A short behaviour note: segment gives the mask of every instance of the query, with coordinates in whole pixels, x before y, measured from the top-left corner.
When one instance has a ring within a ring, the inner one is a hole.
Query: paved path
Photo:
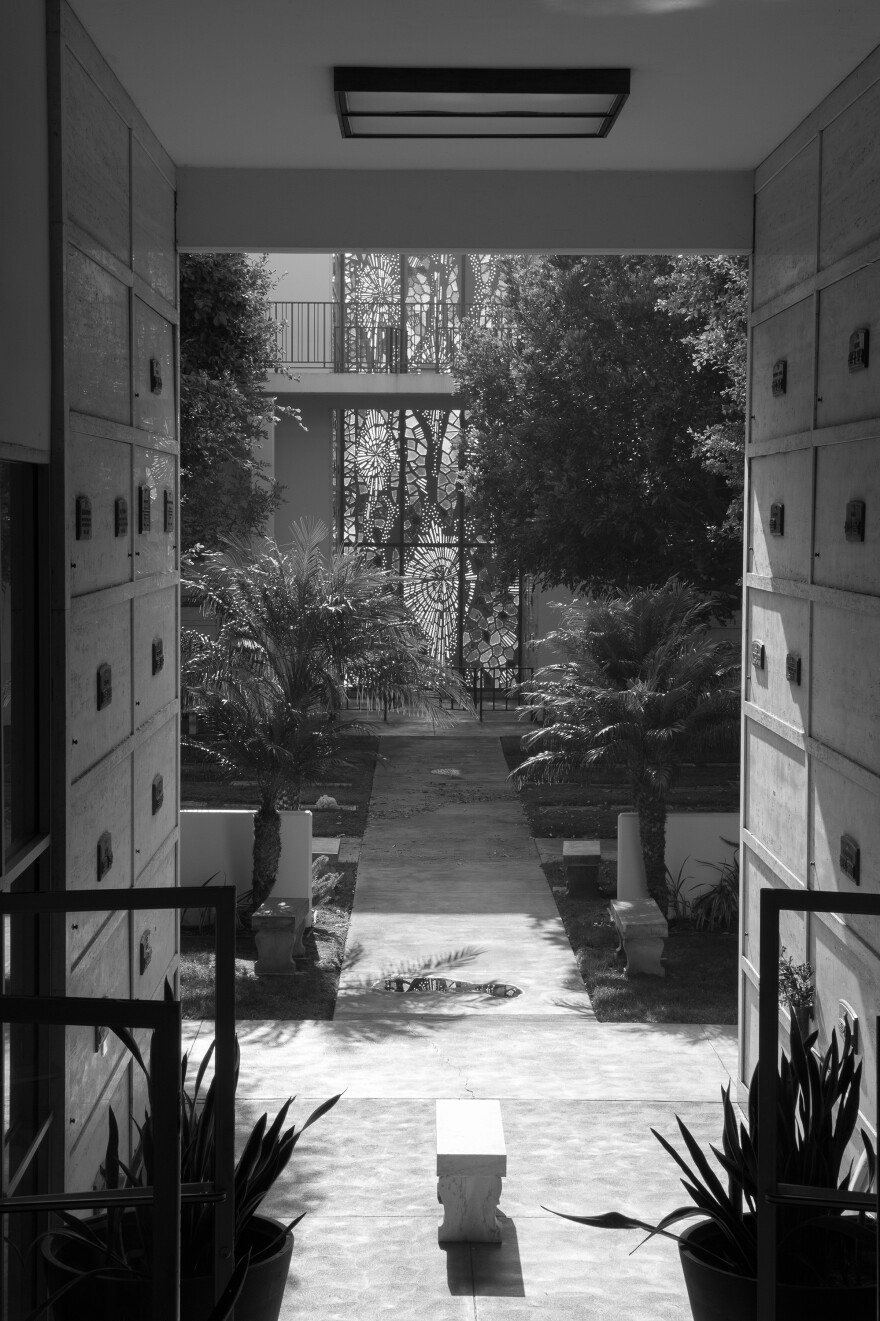
[[[655,1240],[629,1255],[640,1234],[588,1230],[550,1215],[543,1206],[578,1212],[624,1209],[654,1218],[683,1201],[676,1168],[650,1134],[651,1125],[674,1137],[678,1112],[701,1140],[720,1139],[720,1091],[735,1072],[735,1028],[598,1024],[593,1015],[517,803],[506,784],[498,737],[504,725],[487,723],[416,740],[405,723],[383,731],[384,769],[377,772],[348,943],[360,945],[360,959],[347,969],[334,1022],[240,1024],[239,1144],[256,1118],[296,1092],[295,1116],[300,1123],[319,1100],[345,1088],[343,1099],[298,1144],[289,1176],[265,1208],[284,1218],[309,1211],[298,1231],[281,1321],[620,1321],[689,1321],[690,1314],[674,1244]],[[508,1174],[501,1193],[502,1245],[437,1244],[434,1102],[444,1098],[500,1098],[508,1152]],[[381,994],[364,989],[374,975],[466,947],[475,953],[460,975],[513,978],[525,991],[517,1000]],[[210,1039],[212,1024],[187,1027],[197,1057]],[[436,783],[429,771],[445,766],[462,770],[461,780]]]
[[[499,738],[458,732],[431,736],[415,734],[383,738],[358,871],[356,899],[348,937],[348,963],[342,974],[335,1018],[341,1020],[356,1015],[398,1014],[522,1016],[567,1014],[594,1021],[589,1001],[517,796],[510,783]],[[373,990],[374,983],[392,974],[413,975],[430,971],[475,983],[514,983],[523,993],[515,998],[495,999],[477,994],[400,994]]]

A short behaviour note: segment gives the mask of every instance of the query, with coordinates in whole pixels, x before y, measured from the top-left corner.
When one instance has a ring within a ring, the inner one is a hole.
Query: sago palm
[[[325,558],[319,547],[327,534],[322,523],[294,524],[291,545],[282,549],[268,538],[257,546],[233,543],[226,551],[209,554],[186,574],[188,591],[220,625],[216,639],[186,629],[181,652],[186,706],[198,721],[198,735],[183,742],[220,766],[230,776],[248,774],[257,782],[261,803],[254,822],[253,903],[262,903],[274,883],[281,851],[279,804],[298,808],[303,783],[340,758],[343,736],[354,724],[340,718],[347,690],[354,686],[368,701],[442,721],[439,697],[467,702],[456,678],[430,656],[425,643],[397,588],[396,580],[358,550],[335,551]]]
[[[665,847],[667,797],[685,760],[695,752],[728,742],[739,728],[737,664],[734,646],[711,635],[713,602],[692,587],[673,579],[661,587],[609,594],[574,603],[563,612],[561,627],[549,636],[569,659],[539,671],[525,690],[526,710],[541,723],[521,741],[529,756],[513,774],[518,782],[556,782],[581,776],[594,766],[609,763],[625,766],[638,819],[648,890],[666,912]]]

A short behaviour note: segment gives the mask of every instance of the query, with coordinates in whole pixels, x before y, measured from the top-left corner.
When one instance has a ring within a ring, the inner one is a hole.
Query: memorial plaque
[[[784,504],[776,502],[772,504],[770,510],[769,530],[771,535],[778,536],[784,535]]]
[[[88,496],[82,495],[76,498],[75,513],[75,532],[76,540],[90,540],[92,536],[92,512],[91,501]]]
[[[847,504],[847,516],[843,526],[844,535],[846,535],[847,542],[864,542],[864,499],[852,499]]]
[[[848,363],[848,371],[852,373],[867,369],[869,364],[869,328],[860,328],[853,332],[849,340]]]
[[[111,666],[105,662],[98,666],[97,675],[97,710],[103,710],[112,703],[112,673]]]
[[[138,529],[141,534],[150,531],[151,523],[151,495],[149,485],[138,486]]]
[[[860,881],[860,850],[856,840],[848,835],[842,835],[840,841],[840,848],[839,863],[842,872],[858,885]]]

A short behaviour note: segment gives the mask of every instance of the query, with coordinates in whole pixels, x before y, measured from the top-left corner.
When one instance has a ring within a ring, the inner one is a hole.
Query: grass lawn
[[[314,928],[305,938],[305,956],[298,958],[294,977],[259,978],[255,975],[256,947],[246,917],[236,939],[236,1018],[241,1019],[279,1018],[289,1020],[332,1019],[356,884],[357,864],[339,863],[331,857],[328,871],[340,875],[329,901],[315,908]],[[314,836],[361,838],[365,829],[379,740],[370,734],[350,735],[345,754],[346,765],[334,767],[321,782],[304,787],[303,803],[315,802],[323,795],[332,796],[343,810],[312,811]],[[213,927],[181,929],[180,987],[184,1018],[214,1018],[214,978]],[[248,807],[258,803],[254,786],[244,783],[226,784],[206,775],[203,766],[182,766],[182,806]]]
[[[331,902],[316,908],[314,926],[304,939],[305,956],[298,957],[296,974],[292,977],[257,977],[253,970],[257,955],[255,940],[246,922],[236,937],[236,1019],[276,1018],[285,1020],[332,1019],[356,884],[356,864],[334,864],[331,870],[341,875]],[[184,1019],[214,1018],[214,934],[212,925],[199,930],[184,928],[181,936],[182,948],[180,964],[181,999]]]
[[[624,1021],[735,1024],[737,1020],[737,990],[738,960],[737,935],[671,929],[665,948],[666,978],[625,975],[623,961],[616,957],[617,934],[608,912],[609,901],[615,894],[614,884],[603,887],[606,892],[589,899],[569,899],[566,895],[562,860],[545,865],[545,872],[597,1018],[601,1021]]]

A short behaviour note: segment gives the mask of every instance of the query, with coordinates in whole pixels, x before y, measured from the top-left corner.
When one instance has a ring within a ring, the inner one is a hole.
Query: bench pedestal
[[[506,1150],[501,1119],[500,1103],[496,1100],[441,1100],[436,1102],[438,1199],[444,1209],[444,1219],[438,1230],[438,1242],[501,1242],[501,1223],[497,1215],[502,1186],[502,1176],[506,1175]]]
[[[303,940],[309,908],[309,899],[270,899],[252,914],[251,924],[255,937],[258,955],[254,970],[257,976],[290,976],[296,972],[295,956],[304,953]]]
[[[640,901],[613,901],[610,905],[610,911],[617,930],[619,943],[617,954],[626,956],[626,974],[639,974],[665,977],[665,970],[661,963],[669,925],[652,898]]]
[[[502,1178],[498,1175],[469,1176],[465,1175],[448,1175],[438,1179],[438,1200],[444,1207],[444,1219],[438,1230],[438,1242],[501,1242],[501,1222],[496,1216],[502,1188]]]

